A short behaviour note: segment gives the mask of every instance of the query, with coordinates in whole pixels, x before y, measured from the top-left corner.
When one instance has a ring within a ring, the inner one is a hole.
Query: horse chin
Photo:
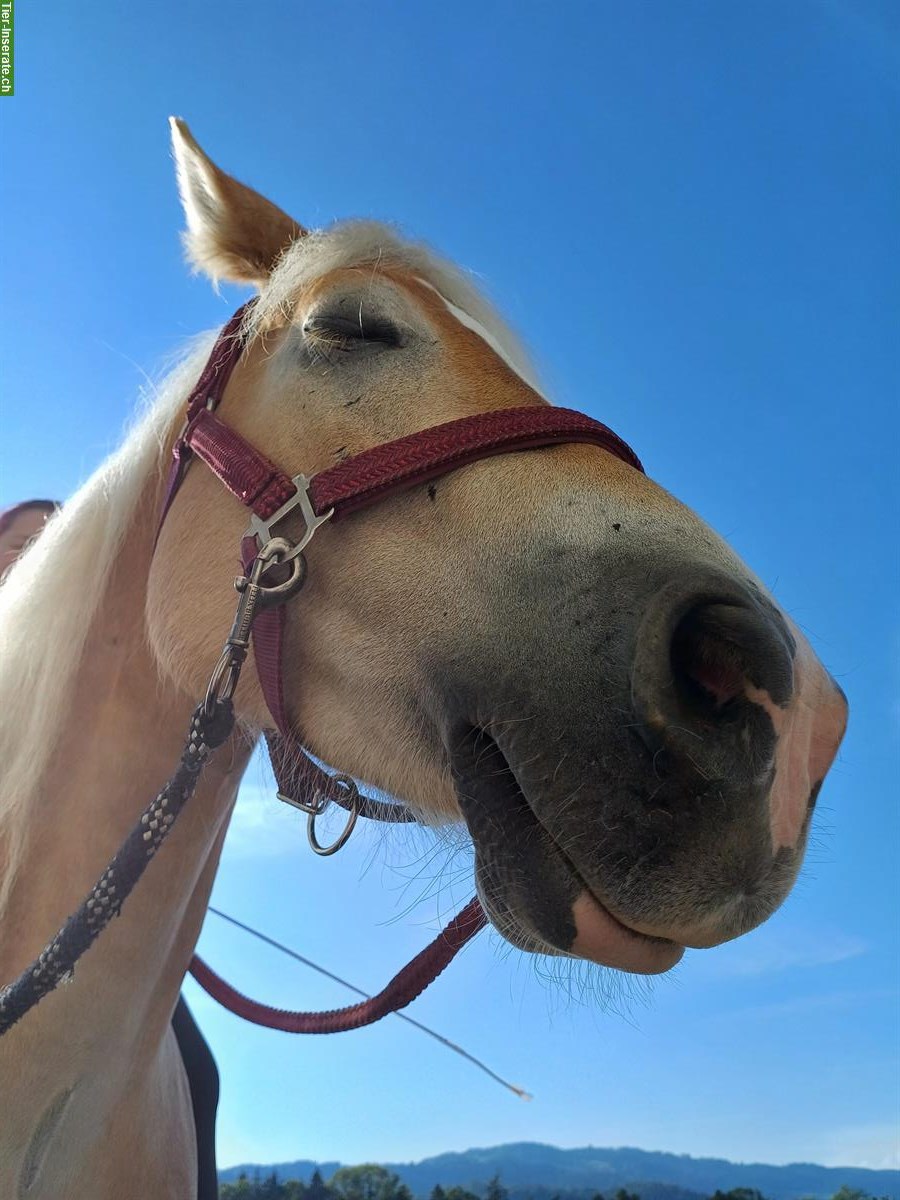
[[[670,970],[681,958],[685,949],[671,940],[638,932],[616,916],[586,884],[566,852],[539,821],[496,742],[481,729],[470,728],[451,754],[458,799],[474,844],[479,895],[494,926],[511,944],[528,951],[578,957],[630,973],[657,974]]]

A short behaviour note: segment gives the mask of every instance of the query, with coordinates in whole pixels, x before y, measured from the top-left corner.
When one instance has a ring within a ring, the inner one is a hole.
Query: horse
[[[568,444],[482,459],[319,530],[307,549],[308,579],[285,609],[283,690],[291,731],[316,758],[401,800],[429,823],[463,822],[473,845],[478,894],[494,928],[527,952],[575,956],[627,973],[664,973],[691,947],[712,947],[758,926],[786,899],[803,860],[816,798],[844,733],[848,704],[801,632],[733,551],[701,519],[627,462],[597,445]],[[184,406],[214,342],[206,336],[186,355],[119,448],[57,514],[0,586],[1,929],[0,982],[16,977],[75,906],[178,758],[184,729],[232,618],[235,559],[247,513],[208,470],[188,471],[159,531],[166,463],[178,438]],[[549,404],[520,345],[463,271],[387,226],[359,220],[313,232],[214,164],[180,119],[171,124],[188,259],[211,278],[250,285],[258,292],[243,324],[244,350],[221,396],[221,418],[274,462],[311,475],[362,451],[458,417]],[[233,701],[238,723],[123,910],[79,964],[76,973],[0,1040],[4,1114],[0,1143],[0,1194],[18,1198],[196,1196],[196,1148],[189,1087],[171,1029],[173,1009],[202,924],[238,785],[258,736],[273,725],[258,672],[249,659]]]

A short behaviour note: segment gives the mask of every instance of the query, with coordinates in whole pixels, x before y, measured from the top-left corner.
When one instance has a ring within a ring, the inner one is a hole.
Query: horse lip
[[[584,884],[585,890],[590,899],[610,917],[612,921],[630,935],[644,941],[662,946],[685,948],[673,939],[659,935],[646,933],[639,928],[631,924],[616,912],[586,884]],[[584,883],[580,874],[572,868],[579,879]]]
[[[540,822],[552,844],[565,863],[572,875],[579,883],[584,894],[620,928],[633,937],[647,942],[674,947],[680,945],[672,939],[657,935],[647,933],[632,925],[616,911],[609,904],[584,877],[577,865],[563,848],[553,833],[549,831],[535,814],[536,819]],[[523,791],[524,797],[532,814],[534,811]]]
[[[549,834],[552,842],[583,889],[572,908],[578,928],[580,915],[583,921],[588,914],[583,901],[595,907],[612,925],[616,932],[628,939],[636,949],[643,948],[655,959],[659,956],[661,961],[656,961],[636,967],[633,963],[627,969],[640,973],[655,974],[670,969],[684,955],[685,947],[673,939],[647,933],[632,926],[608,905],[584,879],[577,867],[559,845],[553,835]],[[577,949],[580,943],[585,944],[583,935],[579,927],[579,935],[572,947]],[[585,957],[594,957],[587,953]]]
[[[622,916],[618,914],[586,879],[577,865],[561,844],[553,831],[549,829],[531,803],[527,794],[520,786],[517,775],[498,742],[497,747],[505,762],[508,770],[528,808],[546,835],[574,878],[578,881],[582,890],[615,924],[632,937],[648,942],[675,947],[679,944],[672,939],[647,933],[630,925]]]
[[[492,740],[515,787],[532,817],[541,828],[579,889],[572,908],[577,934],[568,953],[594,961],[600,964],[643,974],[656,974],[670,969],[683,955],[684,947],[671,939],[644,933],[632,927],[603,900],[586,880],[558,839],[537,813],[500,744],[488,726],[477,727]]]

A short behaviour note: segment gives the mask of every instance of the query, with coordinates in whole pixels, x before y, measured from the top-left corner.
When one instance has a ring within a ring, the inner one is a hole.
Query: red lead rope
[[[340,1009],[317,1012],[302,1012],[277,1009],[250,999],[232,987],[195,955],[188,970],[205,991],[231,1012],[255,1024],[290,1033],[319,1034],[342,1032],[368,1025],[407,1006],[442,972],[454,957],[488,922],[479,901],[475,898],[452,920],[437,938],[396,975],[383,991],[359,1003]]]

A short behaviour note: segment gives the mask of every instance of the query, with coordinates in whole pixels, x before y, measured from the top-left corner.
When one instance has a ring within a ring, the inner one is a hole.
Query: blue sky
[[[220,1163],[296,1158],[401,1159],[511,1140],[615,1144],[745,1159],[899,1166],[900,1002],[897,545],[898,85],[900,8],[873,0],[504,3],[304,2],[70,5],[51,0],[18,8],[17,96],[2,101],[3,310],[0,504],[33,494],[67,496],[115,444],[142,382],[188,334],[224,321],[241,294],[188,276],[179,256],[180,217],[167,146],[167,114],[182,114],[213,157],[311,226],[354,214],[391,219],[474,270],[534,351],[552,398],[603,419],[634,444],[651,473],[731,541],[801,624],[851,699],[851,730],[821,799],[807,870],[785,908],[760,931],[719,950],[692,954],[647,997],[611,982],[612,1008],[484,935],[412,1010],[536,1094],[531,1105],[516,1100],[398,1021],[334,1039],[297,1039],[241,1025],[188,984],[187,993],[221,1063]],[[424,834],[390,840],[368,830],[332,862],[313,861],[300,822],[275,802],[261,764],[249,771],[214,893],[216,904],[373,990],[430,937],[438,916],[470,894]],[[332,986],[209,917],[200,949],[238,985],[282,1006],[317,1007],[346,1002]]]

